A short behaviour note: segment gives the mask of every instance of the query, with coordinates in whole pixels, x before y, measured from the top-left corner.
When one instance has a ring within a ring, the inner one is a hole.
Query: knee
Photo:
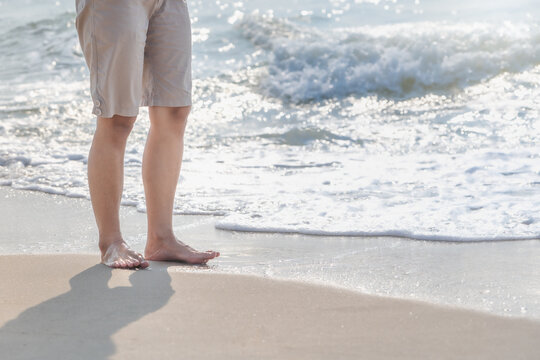
[[[183,106],[181,107],[171,107],[167,110],[169,111],[169,116],[179,122],[186,122],[191,110],[191,106]]]
[[[111,118],[98,118],[98,128],[101,132],[106,134],[107,138],[116,143],[124,143],[127,139],[133,128],[134,124],[136,120],[136,117],[128,117],[115,115]]]
[[[152,112],[151,117],[151,125],[155,128],[177,136],[183,136],[189,115],[191,110],[191,106],[183,106],[181,107],[161,107]]]

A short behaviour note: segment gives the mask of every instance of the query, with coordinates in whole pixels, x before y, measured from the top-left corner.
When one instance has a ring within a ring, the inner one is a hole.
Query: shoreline
[[[452,309],[416,301],[393,299],[287,280],[283,281],[247,275],[243,276],[203,271],[187,272],[178,264],[152,261],[149,270],[129,271],[109,268],[99,263],[98,255],[2,255],[0,259],[0,268],[6,280],[0,283],[0,344],[9,358],[31,358],[38,354],[41,359],[56,359],[63,356],[85,359],[126,358],[177,358],[179,353],[191,359],[219,358],[224,359],[278,358],[289,359],[386,359],[390,358],[411,359],[537,359],[540,353],[536,339],[540,336],[540,321],[514,319],[461,309]]]
[[[293,235],[337,238],[341,237],[362,238],[368,237],[387,238],[399,238],[417,241],[432,241],[450,243],[471,243],[494,242],[533,241],[540,240],[540,235],[520,236],[503,236],[481,237],[456,237],[445,235],[431,235],[408,233],[405,231],[362,232],[356,231],[328,232],[317,230],[291,230],[270,227],[266,228],[243,226],[217,221],[214,227],[218,230],[234,232]],[[65,193],[60,193],[31,188],[25,189],[19,189],[11,187],[11,182],[0,183],[0,188],[5,187],[17,191],[28,191],[47,195],[68,197],[69,199],[84,200],[90,202],[90,199],[84,196],[71,196]],[[222,213],[217,214],[209,213],[194,212],[192,213],[173,213],[173,216],[195,216],[210,217],[216,219],[223,217]],[[137,213],[146,214],[144,211],[140,211],[137,204],[122,201],[119,207],[123,207],[135,209]]]
[[[212,272],[253,275],[265,278],[301,281],[310,284],[354,291],[358,293],[382,296],[394,299],[409,299],[437,305],[466,309],[513,318],[524,318],[540,320],[540,305],[535,294],[540,293],[540,270],[536,265],[540,250],[540,243],[536,241],[504,242],[463,244],[420,241],[400,238],[365,237],[361,238],[316,236],[292,234],[224,231],[214,228],[215,217],[210,215],[173,215],[174,231],[187,243],[199,250],[219,250],[222,255],[208,263]],[[97,231],[90,201],[85,198],[71,198],[61,195],[21,190],[3,186],[0,193],[0,255],[35,254],[99,254],[96,237]],[[139,212],[132,206],[121,206],[120,217],[124,239],[136,250],[142,252],[146,239],[146,214]],[[179,265],[182,271],[192,271],[191,267]]]

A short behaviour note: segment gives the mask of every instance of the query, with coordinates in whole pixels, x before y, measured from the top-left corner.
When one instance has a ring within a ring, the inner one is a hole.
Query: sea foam
[[[201,15],[199,23],[194,21],[194,32],[207,34],[194,43],[194,105],[186,131],[184,159],[174,206],[174,214],[215,214],[217,228],[231,230],[287,232],[326,235],[372,236],[376,235],[399,236],[429,240],[477,241],[537,238],[540,233],[540,187],[539,148],[540,66],[538,25],[532,22],[403,22],[390,25],[321,27],[308,23],[317,19],[307,15],[308,22],[300,23],[292,17],[264,15],[240,11],[219,26]],[[79,49],[71,10],[46,19],[32,19],[0,34],[1,53],[0,86],[0,185],[89,199],[87,183],[87,156],[97,120],[90,112],[89,75]],[[126,146],[123,203],[146,212],[141,166],[149,122],[147,110],[143,107]]]
[[[535,23],[468,23],[424,22],[338,28],[323,31],[268,14],[253,13],[234,17],[234,24],[248,40],[268,53],[267,77],[259,84],[267,94],[295,102],[303,102],[328,98],[341,98],[352,94],[360,96],[372,93],[395,97],[419,96],[431,92],[456,90],[504,72],[518,72],[540,63],[540,28]]]

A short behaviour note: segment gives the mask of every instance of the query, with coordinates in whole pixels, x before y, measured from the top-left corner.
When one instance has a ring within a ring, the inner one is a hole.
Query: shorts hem
[[[120,110],[108,112],[105,112],[101,110],[98,110],[94,109],[91,113],[95,115],[104,118],[111,118],[115,115],[123,116],[128,117],[134,117],[138,116],[139,112],[139,110],[133,111],[128,111]]]
[[[155,106],[177,107],[191,106],[192,102],[191,98],[184,98],[186,99],[171,101],[166,101],[151,99],[143,99],[140,104],[140,106],[146,106],[144,107]]]

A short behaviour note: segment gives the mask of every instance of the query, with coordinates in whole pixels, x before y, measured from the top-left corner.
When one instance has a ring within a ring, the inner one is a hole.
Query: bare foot
[[[102,263],[113,268],[124,268],[128,269],[137,268],[145,268],[149,266],[149,262],[144,259],[142,255],[132,250],[122,239],[111,243],[107,246],[100,246],[102,253]]]
[[[186,262],[192,264],[204,264],[209,260],[221,255],[219,252],[209,250],[204,252],[198,251],[179,240],[173,235],[165,239],[155,240],[148,239],[145,251],[145,258],[149,260],[160,261],[173,261]]]

